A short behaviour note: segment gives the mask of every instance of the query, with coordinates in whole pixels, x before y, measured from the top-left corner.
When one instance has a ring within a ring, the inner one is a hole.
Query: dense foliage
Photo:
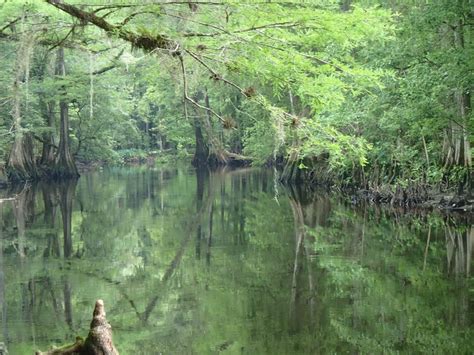
[[[472,41],[473,5],[469,0],[413,1],[360,0],[354,1],[198,2],[154,1],[150,2],[90,1],[85,5],[78,1],[16,1],[0,3],[0,46],[3,65],[0,71],[0,155],[10,177],[22,179],[44,175],[62,176],[74,171],[72,160],[118,162],[172,153],[182,158],[194,156],[194,164],[208,164],[287,162],[284,174],[289,180],[301,172],[309,173],[323,164],[324,170],[349,182],[408,185],[413,181],[432,184],[457,183],[462,188],[469,183],[472,129],[471,93],[474,55]],[[65,72],[59,71],[63,52]]]

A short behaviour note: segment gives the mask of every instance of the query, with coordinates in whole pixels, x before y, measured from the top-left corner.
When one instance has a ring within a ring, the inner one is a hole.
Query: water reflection
[[[96,298],[104,298],[108,306],[108,318],[113,325],[117,346],[122,353],[215,353],[219,352],[273,354],[354,352],[373,353],[388,351],[425,352],[468,352],[472,347],[474,321],[471,268],[474,237],[471,220],[432,214],[408,215],[396,210],[347,206],[327,194],[300,187],[280,188],[278,202],[274,198],[272,171],[267,170],[203,171],[158,170],[134,168],[109,170],[85,175],[79,180],[66,183],[25,186],[9,193],[14,199],[0,202],[0,298],[2,318],[2,341],[13,354],[31,353],[35,349],[71,341],[75,335],[87,333],[91,306]]]

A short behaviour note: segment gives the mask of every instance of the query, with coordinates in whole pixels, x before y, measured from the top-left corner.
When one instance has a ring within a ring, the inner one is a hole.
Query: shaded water
[[[130,168],[85,174],[77,183],[49,184],[20,188],[14,201],[0,203],[0,308],[2,323],[0,338],[11,354],[30,354],[35,350],[72,342],[76,335],[87,335],[94,300],[104,298],[109,322],[113,325],[115,343],[121,354],[218,354],[301,354],[401,352],[406,353],[471,353],[474,346],[474,282],[471,276],[474,230],[467,220],[446,218],[436,214],[417,216],[394,213],[367,207],[355,208],[325,194],[289,190],[275,184],[272,173],[265,170],[243,170],[208,174],[189,171]]]

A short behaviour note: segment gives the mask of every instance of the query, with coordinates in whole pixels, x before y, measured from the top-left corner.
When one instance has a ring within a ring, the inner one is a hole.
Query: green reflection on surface
[[[19,189],[16,201],[1,204],[0,293],[2,324],[1,339],[12,354],[26,354],[70,341],[78,334],[87,334],[94,300],[105,299],[109,322],[113,325],[115,342],[120,353],[210,354],[223,352],[233,354],[392,353],[469,353],[473,346],[473,280],[470,272],[472,265],[473,228],[464,220],[448,223],[438,215],[412,216],[344,205],[324,194],[280,188],[279,198],[275,199],[273,175],[267,170],[243,170],[224,172],[165,171],[145,168],[107,170],[84,175],[78,182],[57,185],[45,184]]]

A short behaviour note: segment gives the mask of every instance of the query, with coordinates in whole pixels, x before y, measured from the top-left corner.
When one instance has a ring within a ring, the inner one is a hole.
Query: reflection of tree
[[[293,186],[289,185],[287,189],[290,205],[293,213],[293,217],[295,238],[295,249],[292,275],[290,309],[290,320],[293,331],[298,332],[304,322],[304,317],[309,315],[311,323],[315,322],[316,285],[315,284],[313,266],[311,260],[312,254],[310,240],[312,237],[307,235],[307,227],[312,228],[326,224],[331,210],[331,206],[328,199],[323,196],[319,196],[312,191],[302,190],[300,186]],[[307,300],[302,299],[304,287],[304,272],[305,267],[307,271],[307,279],[309,295]],[[303,302],[309,301],[309,311]],[[315,323],[321,323],[319,320]]]
[[[451,225],[447,224],[445,226],[445,231],[447,255],[447,260],[448,272],[452,273],[458,276],[464,275],[469,277],[472,260],[472,256],[474,240],[474,228],[470,225],[463,228],[456,228]]]
[[[75,191],[76,181],[65,181],[60,184],[47,184],[28,186],[15,195],[12,206],[17,235],[17,242],[12,244],[22,261],[21,265],[21,279],[18,298],[21,305],[20,319],[30,327],[24,327],[24,333],[28,328],[34,341],[37,335],[35,320],[42,310],[49,313],[49,317],[56,316],[57,326],[62,326],[60,319],[60,311],[64,310],[64,322],[72,331],[73,325],[72,290],[67,273],[61,276],[62,281],[58,281],[58,270],[51,270],[41,267],[31,270],[34,263],[36,250],[41,250],[46,263],[52,257],[56,258],[60,257],[60,243],[55,229],[56,209],[58,201],[61,208],[61,214],[63,219],[64,257],[69,258],[72,254],[72,239],[71,230],[72,202]],[[43,220],[36,221],[35,209],[37,205],[36,193],[37,187],[42,189]],[[32,238],[30,228],[33,232],[36,225],[45,237],[38,240],[44,240],[46,244],[41,248],[35,245],[37,238]],[[57,287],[63,285],[62,292],[58,292]],[[49,304],[53,307],[50,311]],[[63,298],[58,297],[62,293]]]
[[[52,256],[59,257],[60,255],[60,248],[57,231],[54,228],[55,225],[57,198],[55,189],[52,185],[48,184],[41,184],[42,191],[44,204],[44,224],[48,231],[45,234],[47,238],[47,246],[44,251],[43,256],[46,257]]]
[[[448,272],[454,274],[457,280],[460,285],[456,305],[456,310],[454,315],[457,325],[461,327],[469,327],[469,320],[468,316],[470,313],[468,282],[470,276],[470,272],[474,242],[474,229],[472,225],[469,225],[464,228],[455,228],[450,225],[445,225],[447,264]]]
[[[17,231],[17,241],[16,248],[19,255],[23,259],[26,255],[26,240],[25,236],[26,228],[27,223],[32,223],[32,217],[34,217],[34,205],[35,191],[34,187],[27,185],[26,184],[22,191],[16,195],[16,197],[13,201],[13,210],[16,223]]]
[[[370,208],[360,211],[337,205],[333,210],[326,226],[309,229],[308,233],[316,238],[313,248],[317,253],[316,262],[318,268],[324,271],[327,282],[326,286],[317,285],[318,289],[325,288],[325,300],[317,299],[324,303],[329,316],[325,326],[328,330],[324,333],[332,336],[332,341],[358,352],[374,352],[395,351],[420,353],[435,352],[449,352],[464,353],[469,345],[466,341],[472,334],[468,329],[471,321],[466,315],[470,313],[466,274],[468,259],[466,237],[472,228],[444,224],[441,218],[434,215],[420,217],[403,215],[393,218],[382,211]],[[447,279],[442,270],[447,257],[448,270],[456,274],[462,285],[454,287],[454,280]]]
[[[72,221],[73,201],[77,183],[77,179],[69,179],[59,182],[57,187],[59,196],[59,203],[62,217],[63,239],[63,258],[70,258],[73,253],[72,226]],[[72,287],[67,274],[62,276],[64,307],[64,313],[65,321],[71,331],[74,329],[73,324],[72,293]]]
[[[206,178],[208,178],[209,173],[206,168],[196,169],[196,205],[197,213],[202,208],[204,190]],[[202,227],[200,222],[196,228],[196,245],[195,250],[196,258],[200,260],[201,253],[201,249]]]
[[[275,202],[270,177],[243,170],[189,176],[119,170],[102,175],[85,175],[78,186],[76,198],[72,186],[45,185],[37,196],[36,207],[39,216],[44,204],[44,218],[33,220],[31,212],[24,212],[24,258],[17,253],[18,233],[13,203],[4,204],[4,253],[27,266],[26,271],[9,269],[4,281],[4,310],[8,304],[8,323],[11,343],[47,342],[84,331],[90,303],[102,296],[110,306],[108,314],[116,332],[118,349],[126,353],[139,349],[146,353],[158,350],[171,353],[205,353],[223,351],[234,352],[244,345],[246,353],[290,353],[373,352],[383,349],[420,352],[430,351],[429,341],[443,348],[442,341],[462,341],[456,334],[463,327],[466,335],[471,324],[468,292],[454,292],[441,269],[445,270],[447,245],[442,221],[434,224],[428,240],[425,220],[409,225],[401,214],[396,222],[382,212],[367,208],[362,214],[320,194],[291,188]],[[454,242],[448,270],[454,274],[457,261],[468,271],[472,260],[472,226],[467,232],[458,226],[450,226]],[[11,320],[24,317],[32,324],[55,324],[51,328],[26,326]],[[79,259],[74,257],[82,242],[85,250]],[[67,223],[59,225],[59,211]],[[462,234],[462,247],[459,243],[458,232]]]
[[[299,329],[300,324],[298,320],[299,316],[298,307],[300,304],[301,293],[298,288],[303,268],[303,262],[301,259],[303,255],[303,248],[305,233],[305,229],[304,218],[302,208],[300,203],[290,197],[290,203],[293,211],[295,230],[295,254],[292,278],[291,289],[290,315],[295,331]],[[311,280],[309,285],[312,285]]]
[[[211,260],[211,254],[212,240],[213,222],[213,218],[214,210],[213,205],[212,203],[209,212],[208,220],[209,222],[209,228],[207,241],[206,256],[206,262],[208,266],[210,266]]]
[[[21,271],[26,273],[26,268],[25,261],[28,255],[28,242],[26,236],[26,227],[34,223],[35,195],[36,186],[25,185],[19,194],[18,193],[13,201],[13,209],[17,230],[17,237],[16,250],[20,258],[20,267]],[[33,309],[35,302],[34,291],[35,293],[35,281],[30,278],[20,283],[21,316],[21,320],[26,324],[32,321]],[[34,327],[32,327],[32,333],[34,338]]]
[[[203,238],[207,233],[207,237],[205,237],[205,243],[206,263],[210,266],[211,257],[213,213],[214,214],[213,202],[207,210],[208,212],[208,216],[202,216],[207,218],[208,226],[207,231],[205,231],[203,220],[200,221],[196,227],[196,246],[195,250],[196,258],[199,260],[201,256],[201,246]],[[197,185],[196,192],[196,199],[197,213],[199,214],[203,205],[203,196],[206,184],[210,186],[211,182],[208,169],[201,168],[196,170]],[[216,189],[218,185],[221,189],[221,195],[223,192],[223,183],[218,173],[212,173],[212,183]],[[220,218],[223,218],[222,213]],[[222,202],[221,205],[223,207]]]
[[[68,325],[71,330],[73,330],[73,318],[72,313],[73,315],[72,304],[72,289],[69,281],[67,277],[68,276],[64,276],[63,281],[63,286],[64,308],[64,312],[66,324]]]
[[[73,200],[77,183],[77,179],[69,179],[63,181],[59,183],[58,187],[59,193],[59,200],[61,212],[62,219],[63,233],[64,242],[63,247],[64,257],[67,258],[71,257],[73,252],[73,247],[71,231],[72,229],[71,220],[72,218]]]
[[[2,331],[3,341],[8,344],[8,337],[7,316],[7,301],[5,297],[5,277],[3,257],[3,205],[0,201],[0,305],[1,309]]]
[[[195,216],[189,220],[185,231],[185,235],[171,262],[166,269],[160,281],[160,285],[158,289],[162,289],[170,279],[179,266],[185,251],[193,235],[198,232],[201,233],[202,224],[202,220],[206,213],[212,209],[212,205],[214,194],[215,185],[211,183],[208,183],[208,194],[205,201],[203,201],[203,193],[205,185],[205,173],[198,171],[196,175],[197,181],[196,195],[197,205],[197,210]],[[158,293],[149,301],[140,317],[143,322],[147,322],[160,297],[159,291]]]

